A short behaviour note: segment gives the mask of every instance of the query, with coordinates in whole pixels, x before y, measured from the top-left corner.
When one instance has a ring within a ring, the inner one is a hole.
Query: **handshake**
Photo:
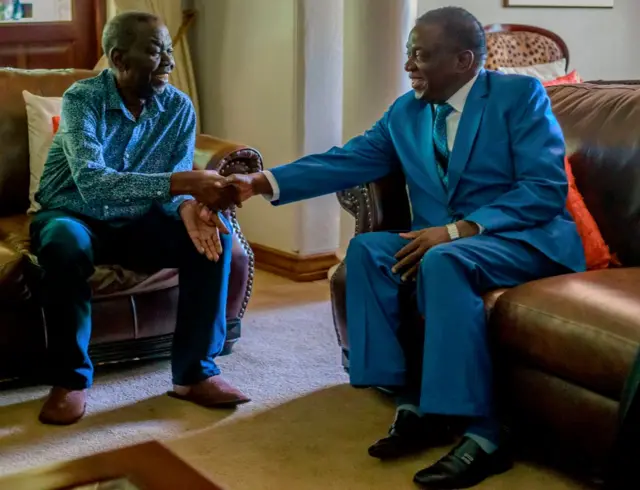
[[[234,205],[241,207],[243,202],[256,195],[271,195],[273,191],[267,178],[263,173],[243,174],[235,174],[225,177],[212,170],[196,170],[185,172],[178,172],[171,175],[170,191],[171,195],[191,195],[200,203],[205,205],[212,211],[223,211]]]

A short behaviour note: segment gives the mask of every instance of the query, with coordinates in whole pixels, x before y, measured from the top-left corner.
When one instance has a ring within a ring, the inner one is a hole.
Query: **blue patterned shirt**
[[[93,218],[108,221],[125,221],[145,215],[153,206],[162,206],[168,213],[177,214],[179,205],[190,196],[171,197],[169,192],[171,172],[192,170],[196,131],[196,118],[194,108],[188,96],[169,84],[163,93],[149,99],[137,121],[126,107],[117,89],[113,73],[107,69],[94,78],[78,81],[65,92],[62,101],[60,127],[53,141],[44,169],[36,199],[44,209],[63,209]]]

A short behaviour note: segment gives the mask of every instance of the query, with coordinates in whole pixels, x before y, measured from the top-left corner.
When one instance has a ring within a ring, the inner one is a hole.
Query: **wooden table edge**
[[[125,477],[142,490],[177,490],[181,489],[198,490],[223,490],[190,465],[159,441],[151,441],[116,449],[65,462],[34,469],[0,478],[0,490],[63,490],[100,481]]]

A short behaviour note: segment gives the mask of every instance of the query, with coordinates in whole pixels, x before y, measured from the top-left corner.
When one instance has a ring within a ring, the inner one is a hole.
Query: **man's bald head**
[[[129,11],[117,15],[110,20],[106,25],[103,31],[102,42],[103,51],[109,60],[110,66],[114,68],[112,58],[113,50],[116,49],[122,53],[128,52],[135,43],[140,33],[151,24],[157,24],[161,23],[159,17],[153,14],[145,12]]]

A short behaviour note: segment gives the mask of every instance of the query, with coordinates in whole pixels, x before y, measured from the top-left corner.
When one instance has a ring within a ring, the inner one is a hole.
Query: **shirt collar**
[[[452,96],[448,99],[447,103],[457,112],[462,113],[467,99],[469,94],[479,75],[478,73]]]
[[[110,69],[105,69],[102,75],[106,77],[107,101],[107,110],[122,110],[125,114],[129,113],[117,89],[115,78],[115,76]],[[148,112],[147,116],[154,116],[161,112],[165,112],[165,108],[157,95],[152,97],[151,98],[144,112]]]

